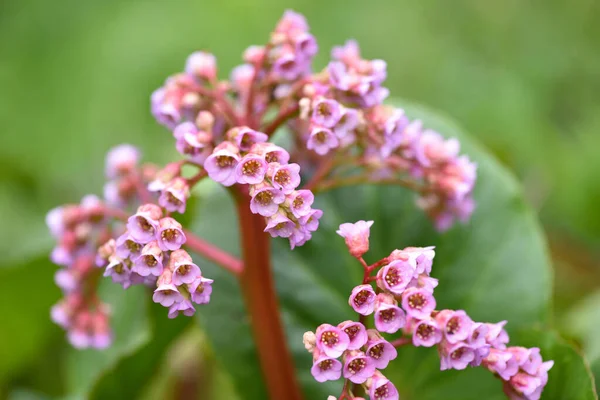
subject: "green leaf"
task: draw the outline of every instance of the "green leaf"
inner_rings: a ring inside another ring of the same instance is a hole
[[[305,246],[290,252],[286,240],[273,240],[274,271],[289,343],[296,362],[298,375],[307,398],[323,398],[339,392],[341,382],[317,384],[309,373],[311,358],[302,345],[302,334],[324,322],[334,323],[357,318],[346,302],[350,291],[361,280],[362,268],[348,254],[343,241],[335,232],[340,223],[362,219],[375,221],[371,234],[371,249],[366,258],[373,262],[399,247],[436,245],[436,256],[432,275],[441,280],[435,294],[441,308],[466,309],[475,320],[488,321],[509,320],[508,331],[512,333],[534,324],[546,324],[550,310],[551,270],[543,235],[532,211],[525,203],[517,181],[491,156],[451,122],[421,107],[405,106],[411,118],[421,118],[427,127],[461,140],[462,152],[478,163],[478,183],[474,194],[478,207],[470,223],[440,235],[432,227],[430,221],[415,207],[413,194],[397,187],[361,187],[345,188],[317,196],[317,206],[325,212],[319,229]],[[216,356],[231,374],[243,399],[265,398],[264,385],[248,370],[258,370],[258,365],[237,283],[223,271],[210,269],[210,276],[216,278],[212,302],[201,310],[208,336],[215,348]],[[384,371],[398,386],[405,399],[470,399],[499,399],[503,398],[500,382],[482,368],[460,371],[440,372],[437,352],[432,349],[401,349],[399,359]],[[223,191],[206,191],[193,231],[235,254],[239,254],[237,226],[232,203]]]
[[[91,349],[87,350],[70,349],[66,362],[67,393],[71,396],[81,398],[119,398],[123,396],[130,398],[137,396],[145,389],[145,384],[158,369],[168,347],[190,323],[188,318],[167,319],[167,309],[150,301],[151,293],[144,287],[138,285],[125,290],[106,279],[100,284],[100,297],[110,305],[112,311],[111,324],[114,331],[114,341],[111,347],[106,350],[99,351]]]

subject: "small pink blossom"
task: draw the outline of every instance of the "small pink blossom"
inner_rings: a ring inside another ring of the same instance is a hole
[[[341,329],[335,326],[328,324],[321,324],[316,331],[316,342],[317,348],[329,357],[339,357],[344,351],[348,349],[350,342],[349,336]]]
[[[185,233],[184,235],[181,224],[174,219],[169,217],[160,219],[157,234],[159,248],[160,247],[163,251],[170,251],[179,249],[186,241]]]
[[[345,321],[337,325],[343,331],[348,335],[350,341],[348,345],[348,350],[357,350],[363,347],[366,343],[368,339],[366,327],[360,322],[349,321]]]
[[[359,258],[369,250],[369,242],[370,228],[374,222],[372,221],[365,221],[361,220],[355,223],[345,223],[340,225],[336,233],[344,238],[351,255],[354,257]]]
[[[402,295],[402,306],[409,316],[416,318],[423,319],[428,318],[435,309],[436,305],[436,301],[432,294],[428,290],[413,288],[407,288]]]
[[[313,353],[313,365],[311,369],[311,373],[317,382],[321,382],[337,380],[342,376],[342,363],[334,357],[329,356],[323,352],[321,352],[317,347]]]
[[[375,326],[380,332],[390,333],[394,333],[401,329],[406,324],[406,314],[397,304],[392,295],[381,293],[377,295],[375,302],[375,312],[374,316]]]
[[[376,400],[399,400],[399,394],[395,386],[382,374],[378,371],[375,371],[374,375],[372,376],[371,381],[367,383],[368,392],[371,399]]]
[[[343,377],[354,383],[361,384],[367,381],[375,372],[375,365],[373,359],[368,357],[362,351],[354,350],[344,353],[344,358]]]
[[[378,272],[376,281],[378,286],[382,289],[398,295],[401,295],[410,283],[414,275],[414,268],[409,261],[398,260],[394,260],[382,268]]]
[[[349,300],[349,305],[358,313],[362,315],[370,315],[374,311],[376,295],[371,285],[365,284],[354,287],[352,291]]]
[[[365,353],[368,357],[372,358],[377,369],[385,369],[391,360],[394,360],[397,356],[397,350],[389,342],[385,340],[378,331],[374,329],[370,329],[366,331],[369,339],[366,345],[366,349]]]

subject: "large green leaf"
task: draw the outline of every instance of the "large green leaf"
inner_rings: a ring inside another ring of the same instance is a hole
[[[551,288],[551,271],[543,237],[533,214],[525,203],[516,180],[488,154],[449,121],[421,108],[406,107],[410,116],[423,119],[426,126],[460,139],[465,153],[478,163],[478,182],[475,194],[478,207],[470,223],[440,235],[432,229],[431,224],[415,206],[410,192],[397,188],[367,187],[346,188],[318,196],[317,203],[325,212],[321,225],[311,241],[299,249],[290,251],[285,240],[274,240],[274,269],[289,343],[297,364],[299,377],[307,399],[324,398],[339,391],[340,383],[316,384],[309,373],[311,360],[301,344],[302,333],[324,322],[335,323],[355,317],[347,304],[347,298],[353,286],[360,281],[361,267],[348,256],[342,240],[334,233],[340,223],[362,219],[376,220],[371,234],[372,246],[367,258],[373,261],[395,249],[407,246],[435,245],[437,251],[432,275],[441,280],[435,294],[441,307],[464,309],[476,320],[493,321],[508,319],[511,333],[535,323],[547,323]],[[216,279],[212,302],[203,309],[204,327],[215,348],[217,357],[231,374],[243,399],[265,398],[265,388],[253,372],[258,365],[237,283],[223,272],[205,265]],[[429,349],[402,349],[399,359],[385,371],[397,384],[406,399],[461,399],[502,398],[501,384],[483,369],[440,373],[436,351]],[[207,190],[193,230],[213,242],[238,255],[238,233],[232,203],[223,190]],[[569,369],[555,368],[566,373]]]

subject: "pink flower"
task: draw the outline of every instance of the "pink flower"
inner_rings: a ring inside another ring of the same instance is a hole
[[[127,228],[132,238],[139,243],[145,244],[155,239],[159,223],[159,220],[162,216],[162,211],[159,206],[152,204],[145,204],[140,206],[135,214],[128,218]]]
[[[401,295],[410,283],[414,275],[414,268],[409,261],[398,260],[394,260],[379,270],[377,274],[377,285],[382,289],[395,294]]]
[[[274,165],[273,168],[269,167],[269,175],[272,181],[273,187],[280,190],[285,194],[289,194],[293,192],[295,188],[299,186],[301,178],[299,174],[300,170],[300,165],[293,163],[292,164],[282,165]]]
[[[195,309],[191,301],[187,299],[183,299],[182,301],[173,304],[169,309],[168,318],[172,319],[177,317],[178,315],[183,314],[189,317],[193,316],[195,313]]]
[[[286,197],[280,190],[269,186],[265,186],[255,190],[251,190],[252,198],[250,202],[250,208],[253,213],[263,215],[261,216],[268,217],[273,216],[279,209],[279,205],[285,201]]]
[[[349,305],[358,313],[362,315],[369,315],[374,312],[375,300],[376,296],[374,291],[371,285],[366,284],[357,286],[353,289],[349,299]]]
[[[453,369],[460,370],[465,369],[475,358],[475,352],[473,348],[462,342],[452,344],[448,342],[444,342],[441,347],[440,362],[441,360],[441,370]]]
[[[268,218],[266,227],[264,231],[270,233],[272,237],[283,237],[287,238],[291,236],[294,230],[295,225],[294,222],[284,215],[278,213]]]
[[[342,363],[334,357],[330,357],[316,348],[313,354],[313,365],[311,369],[311,373],[317,382],[323,382],[331,380],[336,380],[340,378],[342,373]]]
[[[368,357],[361,351],[356,350],[352,350],[344,353],[344,358],[343,377],[354,383],[361,384],[367,381],[375,372],[375,367],[373,359]]]
[[[236,153],[232,151],[231,146],[225,145],[221,147],[217,146],[211,155],[205,161],[204,166],[210,178],[217,182],[218,182],[225,186],[230,186],[236,183],[236,168],[240,160],[240,156]]]
[[[370,228],[373,224],[373,221],[365,221],[361,220],[355,223],[345,223],[340,225],[339,230],[335,232],[344,238],[351,255],[354,257],[359,258],[369,250],[369,242]]]
[[[198,51],[191,54],[187,59],[186,64],[185,71],[189,74],[208,81],[212,80],[216,78],[216,59],[213,54],[202,52],[203,51]]]
[[[263,157],[252,154],[246,154],[237,165],[235,171],[236,182],[242,184],[258,184],[263,181],[267,170],[267,164]]]
[[[492,348],[487,356],[482,361],[483,365],[492,372],[499,375],[504,380],[508,380],[520,370],[517,361],[511,353],[505,350],[501,350]]]
[[[409,316],[416,318],[423,319],[428,318],[433,310],[434,312],[436,305],[436,301],[432,294],[428,290],[413,288],[407,288],[402,295],[402,306]]]
[[[394,360],[397,356],[397,350],[374,329],[369,329],[367,332],[369,339],[366,345],[366,349],[365,353],[373,360],[376,368],[379,369],[385,369],[391,360]]]
[[[306,215],[311,211],[311,207],[314,201],[314,197],[313,193],[309,190],[297,190],[299,191],[294,191],[287,196],[287,202],[289,202],[289,207],[294,217],[298,218],[302,217]]]
[[[357,350],[366,344],[368,339],[367,332],[365,327],[362,323],[358,322],[350,321],[345,321],[337,325],[341,329],[348,335],[350,341],[348,345],[348,350]]]
[[[186,203],[190,195],[188,183],[184,178],[177,177],[167,185],[162,191],[157,202],[169,212],[185,213]]]
[[[163,253],[159,246],[157,241],[152,241],[144,246],[139,257],[134,262],[133,271],[144,277],[152,275],[157,277],[161,275],[163,271]]]
[[[442,310],[437,314],[435,318],[443,332],[447,341],[452,344],[462,341],[467,339],[471,333],[473,325],[473,322],[466,313],[462,310],[455,311],[451,310]]]
[[[107,153],[105,165],[106,165],[106,169],[105,173],[108,179],[112,179],[128,173],[133,170],[139,161],[140,155],[139,150],[134,146],[127,144],[123,144],[113,148]]]
[[[164,251],[171,251],[179,249],[185,242],[186,238],[183,232],[181,224],[172,218],[167,217],[160,220],[157,235],[159,247]]]
[[[382,374],[378,371],[375,371],[374,375],[372,376],[371,380],[367,385],[369,395],[371,399],[376,400],[399,400],[399,394],[395,386]]]
[[[339,139],[337,137],[330,129],[322,127],[316,126],[311,129],[310,135],[307,143],[307,147],[309,150],[313,150],[320,155],[324,155],[328,153],[332,149],[338,147],[339,143]]]
[[[253,145],[260,143],[267,142],[268,136],[264,133],[257,131],[251,129],[247,127],[241,127],[239,128],[234,128],[228,132],[228,137],[238,146],[240,150],[244,151],[248,151],[252,149]]]
[[[191,296],[192,301],[197,304],[205,304],[209,303],[212,290],[212,286],[213,280],[201,277],[188,286]]]
[[[124,259],[125,258],[135,259],[140,253],[142,249],[143,245],[135,241],[129,233],[125,231],[125,233],[118,237],[115,243],[116,247],[115,251],[117,256]]]
[[[183,249],[172,251],[170,261],[173,266],[173,271],[172,282],[177,286],[185,284],[191,284],[199,278],[201,278],[201,272],[199,267],[193,263],[190,255]]]
[[[495,324],[487,323],[488,330],[486,336],[486,340],[488,344],[495,348],[500,349],[506,349],[506,345],[509,341],[509,336],[504,327],[508,321],[502,321]]]
[[[313,104],[313,112],[311,118],[311,122],[315,124],[315,126],[320,126],[326,128],[333,128],[337,124],[341,117],[342,111],[341,106],[336,100],[322,98],[317,100]]]
[[[170,307],[174,304],[183,301],[184,297],[179,291],[177,287],[172,283],[172,272],[169,268],[165,268],[162,273],[157,282],[157,287],[153,294],[153,301],[162,305],[165,307]]]
[[[390,333],[394,333],[401,329],[406,324],[406,316],[403,310],[397,306],[397,303],[393,297],[388,294],[381,293],[377,295],[375,302],[375,312],[374,316],[375,326],[380,332]]]
[[[412,334],[412,341],[414,346],[432,347],[433,346],[441,341],[443,336],[442,333],[438,327],[436,321],[432,319],[426,320],[417,320],[413,327]]]
[[[339,357],[346,349],[347,351],[350,341],[348,335],[341,329],[335,326],[328,324],[321,324],[316,331],[316,342],[317,348],[329,357]]]

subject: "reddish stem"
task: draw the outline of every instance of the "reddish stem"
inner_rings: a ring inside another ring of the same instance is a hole
[[[281,111],[273,120],[264,127],[262,131],[266,134],[270,136],[284,123],[289,119],[295,116],[299,111],[299,105],[295,103],[295,105],[286,109]]]
[[[236,275],[240,275],[244,269],[242,261],[225,251],[209,243],[186,230],[185,232],[186,238],[185,246],[209,260],[217,264]]]
[[[249,203],[250,199],[247,193],[243,193],[239,190],[236,200],[240,225],[244,268],[240,276],[241,285],[246,305],[250,318],[253,333],[258,352],[259,361],[267,387],[270,399],[301,400],[302,396],[295,375],[293,360],[287,347],[271,270],[270,245],[270,237],[264,232],[265,222],[263,217],[250,212]]]

